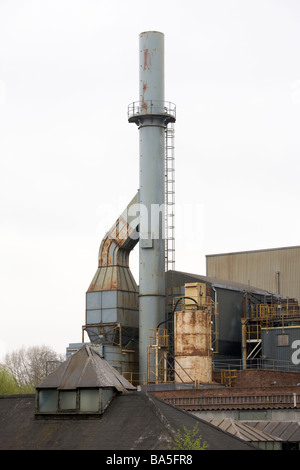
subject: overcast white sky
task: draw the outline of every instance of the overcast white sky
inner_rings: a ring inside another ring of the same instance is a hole
[[[138,190],[138,131],[136,125],[127,123],[127,105],[138,99],[138,34],[149,29],[165,33],[165,57],[166,99],[177,105],[176,140],[176,269],[205,275],[205,254],[299,245],[300,93],[300,2],[296,0],[126,0],[0,0],[0,181],[1,201],[0,248],[0,361],[6,352],[25,346],[46,344],[62,354],[69,343],[81,341],[81,328],[85,321],[85,293],[97,268],[98,249],[103,236]],[[137,280],[137,247],[131,255],[132,270]]]

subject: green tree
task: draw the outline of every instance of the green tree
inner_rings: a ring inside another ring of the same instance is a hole
[[[6,368],[2,365],[1,367],[0,365],[0,395],[4,395],[19,394],[20,392],[19,386],[14,378]]]
[[[175,443],[175,447],[170,447],[170,450],[207,450],[208,446],[207,441],[202,441],[202,437],[199,433],[198,424],[196,424],[192,431],[183,426],[183,431],[178,430],[174,439]]]
[[[35,393],[35,387],[47,376],[47,366],[55,367],[65,360],[62,356],[57,354],[53,350],[46,346],[34,346],[27,348],[23,347],[19,350],[6,354],[5,359],[5,368],[13,378],[19,387],[19,393]]]

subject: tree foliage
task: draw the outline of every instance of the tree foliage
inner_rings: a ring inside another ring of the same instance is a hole
[[[178,430],[176,435],[174,439],[175,443],[175,447],[171,447],[171,450],[207,450],[208,446],[207,441],[202,441],[202,437],[199,433],[198,424],[196,424],[192,431],[183,426],[183,431]]]
[[[59,362],[65,361],[61,354],[59,355],[47,346],[34,346],[27,348],[23,347],[20,349],[6,354],[4,364],[6,372],[14,379],[19,389],[19,393],[30,393],[34,392],[35,388],[47,375],[47,366],[55,365]]]
[[[0,366],[0,395],[5,395],[18,394],[20,393],[20,389],[15,379],[14,378],[5,367],[6,366]]]

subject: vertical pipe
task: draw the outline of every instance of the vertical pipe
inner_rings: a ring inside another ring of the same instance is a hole
[[[280,295],[280,271],[276,271],[277,283],[277,294]]]
[[[139,88],[139,99],[142,103],[142,106],[145,112],[149,111],[148,102],[151,101],[163,103],[165,98],[164,97],[164,34],[156,31],[151,31],[147,32],[144,32],[139,35],[139,77],[140,81]]]
[[[146,376],[147,368],[147,348],[149,344],[150,329],[156,328],[159,323],[165,319],[165,245],[162,233],[162,226],[164,219],[164,214],[159,213],[159,209],[164,210],[164,188],[165,124],[163,118],[157,113],[163,108],[164,98],[164,34],[156,32],[145,32],[140,35],[140,99],[144,116],[140,119],[139,128],[140,174],[140,205],[142,206],[140,222],[139,295],[139,364],[140,374]]]
[[[129,122],[135,122],[139,129],[139,161],[140,167],[139,190],[140,223],[139,264],[139,370],[142,377],[147,378],[147,349],[149,345],[150,329],[156,329],[157,325],[165,320],[165,249],[164,230],[165,210],[164,206],[165,198],[165,130],[169,122],[175,122],[175,113],[169,109],[164,96],[164,36],[162,32],[150,31],[139,34],[139,102],[132,104],[129,108]]]
[[[242,349],[242,369],[245,370],[246,370],[247,366],[247,320],[246,318],[242,318],[241,321],[241,333],[242,339],[241,343]]]

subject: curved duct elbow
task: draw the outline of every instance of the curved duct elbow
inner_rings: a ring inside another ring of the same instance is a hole
[[[111,228],[106,234],[101,243],[99,251],[98,262],[98,267],[111,266],[120,266],[129,267],[129,253],[135,246],[139,240],[139,235],[137,229],[137,224],[132,225],[128,222],[127,217],[123,218],[124,212],[117,220]]]
[[[138,203],[138,192],[104,237],[99,248],[98,261],[98,269],[89,287],[88,292],[94,291],[111,290],[122,290],[136,292],[138,289],[129,267],[129,256],[130,252],[139,241],[138,224],[140,220],[136,217],[129,217],[130,207]]]

